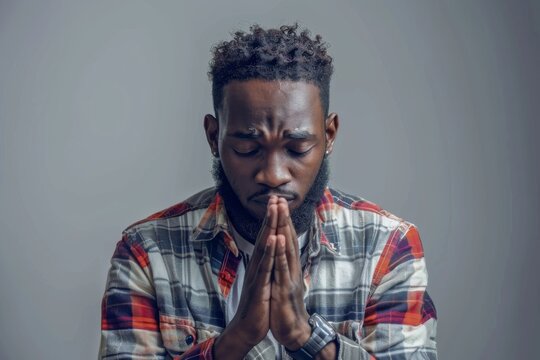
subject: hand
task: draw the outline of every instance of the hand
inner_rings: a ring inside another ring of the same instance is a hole
[[[247,268],[238,310],[231,322],[217,339],[214,345],[214,357],[220,359],[237,359],[242,358],[271,331],[277,341],[291,351],[297,350],[305,344],[311,335],[311,328],[308,322],[309,317],[303,301],[303,278],[301,270],[297,235],[291,220],[287,201],[283,198],[271,197],[268,204],[267,215],[257,238],[253,256]],[[336,344],[332,342],[317,355],[317,359],[336,359]]]
[[[219,359],[234,359],[243,358],[247,352],[266,337],[269,330],[270,318],[271,278],[273,269],[276,244],[276,234],[278,219],[277,197],[271,197],[268,203],[267,214],[257,238],[253,254],[246,271],[240,302],[236,314],[224,331],[216,340],[214,347],[215,357]]]
[[[305,308],[303,300],[304,291],[302,274],[299,255],[298,239],[290,217],[290,213],[287,201],[279,197],[277,205],[277,221],[276,244],[273,275],[273,280],[271,284],[270,321],[270,328],[276,340],[290,350],[294,351],[302,347],[309,338],[311,333],[311,328],[308,322],[309,315]]]

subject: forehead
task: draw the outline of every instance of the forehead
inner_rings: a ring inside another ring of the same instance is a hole
[[[223,88],[223,102],[219,117],[225,121],[227,127],[243,127],[247,126],[276,128],[315,127],[322,125],[324,118],[320,100],[319,89],[315,84],[299,81],[260,80],[255,79],[246,81],[232,81]]]

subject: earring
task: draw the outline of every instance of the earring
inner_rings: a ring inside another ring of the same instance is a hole
[[[219,156],[217,152],[218,151],[212,151],[212,155],[217,158],[218,156],[219,158]]]

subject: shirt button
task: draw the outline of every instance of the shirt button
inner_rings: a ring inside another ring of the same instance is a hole
[[[188,346],[189,345],[193,343],[193,336],[189,335],[185,338],[185,341]]]

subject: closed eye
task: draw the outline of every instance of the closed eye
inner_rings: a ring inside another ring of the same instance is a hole
[[[249,151],[241,151],[234,149],[233,148],[234,153],[239,156],[242,157],[249,157],[254,155],[260,150],[256,149]]]
[[[292,149],[288,149],[289,154],[290,154],[294,157],[302,157],[308,154],[313,148],[314,147],[312,147],[308,149],[303,151],[300,151]]]

